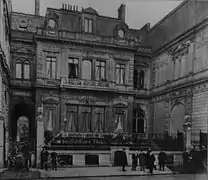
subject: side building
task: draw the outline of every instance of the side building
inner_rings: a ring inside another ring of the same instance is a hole
[[[197,0],[189,0],[183,2],[175,9],[154,26],[150,31],[148,37],[153,51],[151,69],[151,89],[152,101],[150,107],[152,130],[152,132],[159,133],[167,132],[170,134],[175,135],[178,131],[182,132],[186,129],[185,123],[189,122],[189,131],[191,131],[191,143],[188,145],[199,145],[200,139],[199,133],[202,132],[207,133],[208,94],[207,93],[207,59],[208,55],[207,53],[208,21],[207,17],[208,13],[208,2]]]
[[[30,141],[33,151],[39,151],[37,146],[38,127],[37,123],[38,109],[43,108],[44,129],[46,133],[51,132],[56,135],[64,132],[67,137],[77,134],[77,139],[81,136],[95,136],[99,137],[105,134],[113,133],[117,130],[121,130],[126,134],[134,132],[143,133],[148,131],[149,119],[148,109],[149,79],[150,73],[149,69],[151,48],[147,44],[147,34],[149,30],[148,24],[139,30],[130,29],[125,21],[125,6],[123,3],[118,10],[118,18],[113,18],[99,15],[97,11],[90,7],[79,11],[76,6],[64,5],[59,9],[47,8],[45,17],[39,16],[39,8],[40,2],[36,0],[35,15],[12,12],[11,23],[11,60],[12,75],[11,100],[10,135],[14,141],[22,141],[26,140]],[[90,152],[99,155],[101,164],[109,164],[111,155],[109,150],[92,151],[94,146],[82,149],[85,142],[78,141],[74,142],[65,142],[61,141],[56,143],[63,145],[66,144],[65,149],[73,158],[74,165],[84,165],[85,161],[85,155]],[[60,149],[60,147],[56,144],[55,148]],[[136,69],[133,68],[136,63]]]
[[[0,167],[4,167],[4,161],[6,154],[6,149],[8,149],[9,136],[8,132],[9,106],[9,99],[10,93],[9,95],[9,90],[10,68],[10,20],[11,6],[11,2],[7,0],[0,0],[0,25],[1,23],[0,30]]]

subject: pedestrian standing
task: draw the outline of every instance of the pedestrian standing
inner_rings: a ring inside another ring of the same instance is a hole
[[[44,148],[43,157],[43,161],[44,167],[43,167],[47,172],[48,168],[48,156],[49,154],[46,148]]]
[[[57,153],[53,150],[52,154],[51,152],[52,164],[52,168],[53,170],[57,170]]]
[[[150,152],[148,159],[148,163],[149,171],[151,175],[153,174],[153,170],[154,166],[155,158],[154,154]]]
[[[137,163],[137,157],[135,153],[133,153],[132,156],[132,171],[136,171]]]
[[[144,154],[142,150],[141,153],[139,155],[139,159],[140,171],[146,172],[145,171],[146,157],[145,152]]]
[[[162,150],[161,150],[158,156],[159,168],[160,172],[161,170],[165,171],[164,170],[166,159],[166,153]]]
[[[126,171],[125,168],[128,163],[127,162],[127,158],[126,154],[125,149],[123,149],[122,154],[122,171]]]

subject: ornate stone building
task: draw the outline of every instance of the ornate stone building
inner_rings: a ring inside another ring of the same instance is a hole
[[[38,147],[39,140],[37,140],[37,126],[38,108],[43,107],[43,123],[44,131],[80,133],[96,133],[101,134],[108,133],[112,133],[119,128],[126,134],[133,132],[147,132],[149,122],[148,109],[149,78],[150,74],[149,70],[150,56],[151,50],[147,44],[147,36],[149,29],[149,23],[139,30],[130,29],[125,21],[125,6],[123,3],[118,10],[118,18],[113,18],[99,15],[97,11],[90,7],[79,11],[77,6],[64,5],[59,9],[47,8],[45,17],[39,16],[39,1],[36,0],[35,15],[12,12],[11,21],[11,66],[12,70],[11,93],[11,100],[10,135],[13,140],[23,140],[27,137],[32,142],[34,151],[36,151],[36,140]],[[134,73],[137,73],[141,77],[133,79]],[[134,65],[136,61],[137,68],[134,72]],[[73,157],[78,159],[81,155]],[[135,97],[137,100],[133,103]],[[139,109],[139,113],[135,109]],[[77,159],[75,163],[79,163]],[[133,107],[135,110],[133,114]]]
[[[100,135],[121,130],[126,134],[131,133],[163,133],[167,132],[174,137],[178,131],[182,132],[191,133],[192,144],[199,144],[199,131],[207,132],[207,60],[207,25],[208,3],[197,0],[186,0],[152,28],[147,24],[139,30],[131,29],[125,21],[125,4],[121,5],[118,10],[118,19],[99,15],[97,11],[90,7],[80,10],[75,6],[63,5],[61,9],[47,8],[45,17],[39,15],[40,2],[36,0],[35,15],[12,12],[11,19],[11,73],[12,71],[9,126],[9,135],[14,140],[31,140],[33,150],[39,152],[41,147],[44,143],[40,137],[44,134],[41,130],[53,132],[57,135],[61,133],[78,135],[86,133]],[[89,151],[93,154],[99,154],[100,164],[110,164],[117,148],[109,150]],[[67,145],[67,152],[73,155],[74,165],[83,165],[86,151],[74,149]],[[190,121],[191,129],[186,128],[186,121]],[[43,109],[43,118],[41,113]]]
[[[162,132],[166,131],[173,135],[178,131],[184,131],[184,124],[187,118],[191,125],[191,144],[199,145],[199,131],[207,133],[207,115],[208,111],[207,94],[207,59],[208,55],[207,46],[208,28],[207,24],[208,4],[206,1],[193,0],[189,0],[182,3],[153,27],[151,29],[149,33],[148,38],[152,48],[151,79],[151,92],[152,98],[150,106],[152,132]]]
[[[10,30],[9,32],[10,26],[10,19],[11,5],[10,1],[2,0],[0,0],[0,25],[1,23],[0,30],[0,167],[2,167],[4,163],[5,150],[8,148],[8,120],[9,100],[9,92],[8,87],[9,83],[10,71],[10,66],[9,62],[10,56],[9,49],[10,51],[10,46],[9,42],[10,36]]]

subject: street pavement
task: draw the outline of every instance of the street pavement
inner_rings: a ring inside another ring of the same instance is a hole
[[[202,174],[177,174],[173,175],[169,174],[171,175],[161,175],[143,176],[137,177],[139,176],[132,176],[128,177],[124,176],[118,177],[103,177],[97,178],[99,177],[82,178],[73,178],[69,180],[206,180],[206,175]],[[57,179],[52,179],[55,180]]]
[[[74,168],[70,168],[58,169],[57,171],[49,170],[47,171],[43,170],[39,170],[41,179],[42,178],[66,178],[66,180],[68,176],[68,178],[87,177],[105,177],[132,176],[141,176],[150,175],[146,169],[146,172],[140,171],[137,168],[137,171],[133,171],[132,172],[131,167],[126,167],[126,171],[124,173],[121,169],[121,167],[91,167],[79,168],[72,167]],[[154,174],[161,175],[169,174],[173,174],[173,172],[167,168],[165,168],[165,171],[154,170]]]

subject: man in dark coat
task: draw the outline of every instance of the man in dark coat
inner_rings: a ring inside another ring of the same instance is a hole
[[[53,150],[52,154],[51,152],[52,164],[52,168],[53,170],[57,170],[57,153]]]
[[[158,156],[159,168],[160,172],[162,169],[164,171],[165,164],[166,160],[166,153],[164,151],[160,151],[159,155]]]
[[[128,163],[127,162],[127,158],[126,154],[125,149],[123,149],[122,156],[122,171],[126,171],[125,168],[125,167]]]
[[[143,154],[142,150],[141,153],[139,155],[139,159],[140,171],[144,171],[145,172],[146,156],[144,152]]]
[[[149,153],[149,156],[147,161],[148,165],[149,172],[150,172],[152,176],[153,172],[153,171],[155,159],[154,153],[153,155],[150,151]]]

